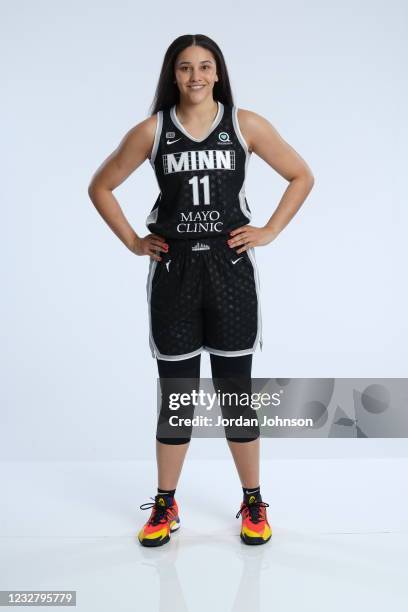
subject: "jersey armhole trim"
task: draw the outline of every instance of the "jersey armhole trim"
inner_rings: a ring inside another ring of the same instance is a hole
[[[237,106],[234,105],[232,111],[232,116],[234,128],[237,136],[247,155],[250,155],[251,151],[249,151],[249,148],[247,142],[246,142],[240,129],[238,118],[238,110]]]
[[[153,168],[156,156],[160,138],[162,129],[163,119],[163,113],[162,111],[158,111],[157,116],[157,120],[154,140],[151,155],[149,159],[149,160],[151,164]]]

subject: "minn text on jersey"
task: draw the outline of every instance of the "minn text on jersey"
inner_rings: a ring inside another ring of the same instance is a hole
[[[187,172],[204,170],[222,170],[231,171],[235,170],[235,150],[200,150],[169,153],[162,155],[164,174]],[[221,232],[223,224],[220,220],[220,212],[214,209],[212,210],[180,213],[180,222],[177,226],[178,233],[194,233],[202,231]],[[210,178],[208,174],[200,178],[196,175],[188,181],[191,186],[193,205],[198,207],[201,203],[210,207]],[[202,186],[202,193],[200,196],[200,186]]]

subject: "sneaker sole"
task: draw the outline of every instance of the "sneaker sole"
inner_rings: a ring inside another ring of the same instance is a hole
[[[156,547],[161,546],[169,542],[170,541],[170,537],[168,534],[166,537],[160,540],[161,539],[151,539],[145,538],[147,539],[141,540],[139,539],[140,544],[146,547]],[[170,532],[173,533],[178,531],[180,527],[180,522],[174,526],[170,528]]]
[[[241,540],[247,545],[259,545],[266,544],[271,539],[272,535],[266,540],[262,538],[249,538],[241,533],[240,536]]]

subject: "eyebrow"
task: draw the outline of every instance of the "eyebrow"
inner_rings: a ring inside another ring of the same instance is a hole
[[[191,64],[191,62],[187,61],[181,61],[183,62],[179,62],[178,65],[187,64]],[[203,60],[199,63],[202,63],[200,64],[208,62],[209,63],[213,63],[213,61],[208,59],[209,60]]]

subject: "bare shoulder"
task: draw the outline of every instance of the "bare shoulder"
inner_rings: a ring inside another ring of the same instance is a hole
[[[238,109],[237,115],[240,129],[250,152],[254,152],[286,179],[291,180],[296,177],[301,176],[307,176],[309,181],[314,181],[313,175],[311,170],[306,162],[292,146],[282,137],[269,120],[255,112],[244,109]]]
[[[253,111],[247,109],[239,108],[237,110],[240,123],[247,124],[252,122],[256,122],[260,119],[264,119],[262,117]]]
[[[237,115],[241,132],[248,145],[249,150],[253,152],[257,141],[262,134],[267,130],[270,134],[274,134],[276,138],[279,138],[279,134],[269,121],[266,118],[251,110],[238,108],[237,111]]]
[[[133,127],[124,135],[116,148],[102,163],[93,176],[90,185],[91,189],[97,186],[101,186],[113,190],[118,186],[148,158],[150,158],[154,142],[157,120],[157,116],[154,115],[142,121]]]
[[[123,138],[118,148],[118,152],[139,152],[139,154],[144,154],[145,158],[150,157],[154,141],[157,123],[157,114],[150,116],[137,124],[128,131]]]
[[[113,154],[116,163],[131,171],[135,170],[139,166],[147,159],[150,158],[154,142],[157,120],[157,115],[153,115],[143,120],[131,128],[122,138],[117,148]]]

